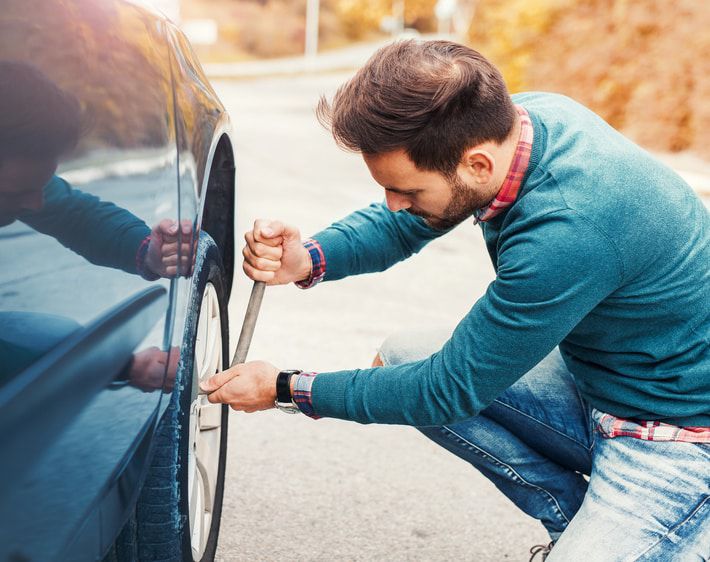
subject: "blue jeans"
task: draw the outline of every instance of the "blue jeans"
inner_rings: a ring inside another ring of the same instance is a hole
[[[71,334],[82,326],[70,318],[46,313],[23,311],[0,311],[0,386],[29,366]]]
[[[483,474],[522,511],[542,522],[555,544],[547,562],[659,561],[710,560],[710,444],[645,441],[630,437],[604,438],[594,429],[602,413],[593,409],[583,400],[559,353],[556,349],[476,417],[446,426],[417,428],[426,436],[472,465]],[[399,334],[387,339],[379,351],[385,366],[419,360],[439,349],[449,333]]]

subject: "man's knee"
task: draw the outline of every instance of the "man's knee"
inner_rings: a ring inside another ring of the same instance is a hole
[[[441,329],[433,329],[424,331],[408,331],[395,333],[386,338],[380,347],[373,363],[373,367],[379,366],[396,365],[418,361],[424,359],[440,349],[451,335],[451,330]]]

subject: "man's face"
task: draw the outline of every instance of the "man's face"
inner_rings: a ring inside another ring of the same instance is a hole
[[[0,226],[6,226],[15,221],[22,212],[30,210],[40,210],[44,204],[43,189],[52,177],[57,167],[57,162],[55,158],[43,158],[13,157],[8,159],[0,160]]]
[[[419,170],[403,149],[375,155],[362,155],[373,178],[385,188],[387,207],[393,211],[405,210],[414,215],[422,217],[430,226],[440,229],[452,227],[473,215],[474,211],[487,205],[494,198],[489,185],[469,185],[458,173],[452,178],[438,172]]]

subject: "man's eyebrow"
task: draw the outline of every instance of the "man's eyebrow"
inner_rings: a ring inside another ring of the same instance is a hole
[[[384,185],[384,189],[387,191],[403,194],[404,193],[410,193],[418,191],[417,189],[402,189],[391,186]]]

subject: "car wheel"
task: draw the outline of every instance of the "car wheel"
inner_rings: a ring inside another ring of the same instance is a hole
[[[217,246],[209,236],[203,233],[200,238],[195,268],[192,304],[187,315],[180,362],[170,404],[156,431],[153,460],[136,508],[137,555],[140,560],[171,560],[210,561],[214,559],[219,529],[225,476],[228,407],[209,403],[205,395],[197,395],[200,381],[229,366],[228,323],[225,273]]]

